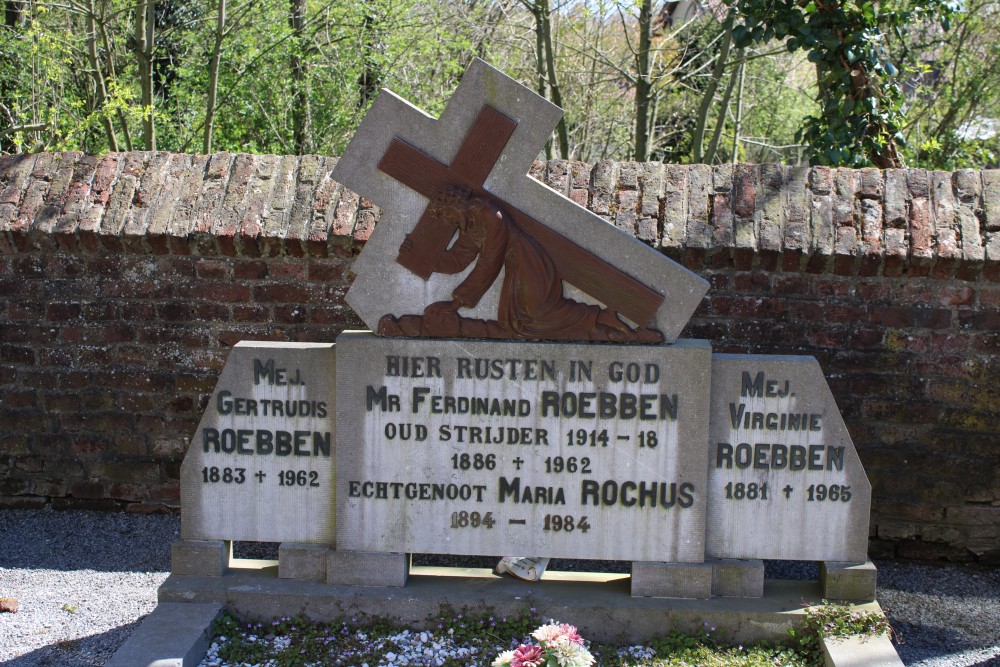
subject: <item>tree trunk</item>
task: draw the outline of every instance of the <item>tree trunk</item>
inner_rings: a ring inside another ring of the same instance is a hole
[[[86,23],[87,32],[86,36],[87,52],[92,75],[95,82],[96,96],[95,111],[103,108],[108,100],[108,96],[104,77],[98,57],[94,0],[88,0],[87,4]],[[102,119],[108,144],[109,150],[116,153],[119,149],[116,136],[111,117],[105,113]]]
[[[728,16],[724,28],[724,32],[710,82],[705,90],[699,106],[695,129],[692,138],[692,162],[697,164],[704,162],[704,140],[708,118],[714,98],[725,69],[728,63],[728,56],[732,40],[732,16]]]
[[[134,48],[139,66],[139,74],[141,90],[141,102],[143,109],[143,141],[144,149],[148,151],[156,151],[155,126],[153,112],[153,73],[152,61],[154,42],[155,12],[155,0],[140,0],[136,6],[135,22]]]
[[[363,25],[364,47],[362,60],[363,64],[363,70],[358,79],[359,93],[358,108],[365,108],[376,95],[380,87],[382,76],[381,68],[375,59],[370,54],[374,52],[378,46],[377,42],[376,27],[379,19],[372,12],[365,16]]]
[[[225,34],[226,10],[226,0],[218,0],[218,8],[216,30],[214,37],[214,43],[209,71],[208,96],[206,106],[206,115],[203,148],[205,154],[210,154],[212,150],[212,138],[214,127],[214,118],[216,105],[221,48]]]
[[[641,162],[648,160],[650,148],[649,144],[650,110],[652,87],[650,67],[650,54],[652,39],[652,0],[642,0],[640,7],[638,25],[638,49],[636,57],[635,103],[636,107],[634,159]]]
[[[550,9],[547,0],[539,0],[539,5],[542,10],[540,14],[544,42],[545,60],[548,84],[553,104],[562,108],[561,92],[557,77],[555,65],[555,55],[554,51],[550,18]],[[559,143],[560,157],[564,159],[569,159],[569,145],[568,134],[564,114],[560,119],[556,129]]]
[[[21,26],[25,23],[24,12],[25,0],[5,0],[4,5],[4,21],[6,26],[12,28]]]
[[[746,63],[745,60],[740,64],[740,79],[736,103],[736,116],[734,126],[734,134],[732,146],[732,150],[731,163],[735,165],[739,160],[739,143],[742,130],[744,90],[746,75]]]
[[[290,61],[294,92],[292,115],[294,149],[296,154],[301,155],[311,151],[311,114],[306,63],[307,47],[303,35],[307,13],[307,0],[290,0],[289,24],[293,32],[293,49]],[[379,88],[375,84],[374,92]]]
[[[715,129],[707,152],[705,158],[705,163],[710,164],[714,163],[716,158],[721,137],[725,124],[733,91],[739,78],[740,68],[734,68],[731,73],[729,82],[722,99]],[[737,60],[742,60],[743,52],[741,48],[737,52]]]

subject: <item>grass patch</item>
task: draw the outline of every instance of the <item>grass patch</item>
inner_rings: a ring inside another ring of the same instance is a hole
[[[470,614],[446,608],[426,624],[426,630],[413,630],[382,618],[349,617],[326,623],[286,617],[263,623],[245,622],[228,613],[213,625],[214,643],[202,665],[238,666],[257,665],[269,667],[414,665],[443,667],[490,666],[499,653],[531,641],[530,634],[544,622],[530,609],[510,618],[488,613]],[[883,616],[871,613],[864,614],[836,605],[827,605],[811,611],[802,629],[790,631],[788,639],[782,643],[762,642],[749,645],[729,645],[719,639],[715,628],[705,624],[704,632],[694,635],[673,632],[643,645],[586,643],[597,664],[611,667],[817,667],[823,665],[820,637],[884,632],[889,628]]]

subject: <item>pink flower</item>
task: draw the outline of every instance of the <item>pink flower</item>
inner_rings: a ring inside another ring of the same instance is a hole
[[[564,637],[571,643],[578,644],[583,644],[584,640],[579,634],[577,629],[575,626],[567,624],[561,624],[560,627]]]
[[[514,652],[513,658],[510,663],[511,667],[540,667],[544,662],[544,658],[541,647],[533,644],[529,645],[522,644]]]
[[[557,624],[553,622],[540,627],[531,635],[545,647],[550,648],[562,642],[577,644],[583,644],[583,639],[579,634],[576,627],[568,624]]]

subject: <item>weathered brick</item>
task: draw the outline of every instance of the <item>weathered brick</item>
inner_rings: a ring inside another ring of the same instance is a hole
[[[662,195],[665,175],[665,169],[663,164],[658,162],[642,163],[639,178],[641,190],[641,197],[639,211],[640,216],[655,217],[659,216],[660,199]]]
[[[707,248],[711,246],[713,231],[710,223],[712,200],[712,169],[707,165],[689,165],[688,172],[687,195],[687,224],[686,243],[688,247],[701,248]]]
[[[1000,169],[991,169],[982,171],[983,187],[983,195],[982,199],[986,230],[993,232],[1000,231]]]
[[[785,169],[780,165],[767,164],[761,166],[761,195],[757,199],[757,204],[755,215],[759,237],[760,249],[769,251],[778,252],[782,249],[784,233],[786,203],[784,199],[782,189],[785,182]]]
[[[154,212],[164,203],[163,199],[171,197],[172,193],[164,192],[165,187],[173,154],[160,152],[151,154],[147,166],[139,176],[139,183],[135,192],[133,210],[122,230],[123,235],[136,236],[144,235],[152,224]]]
[[[881,255],[883,250],[882,241],[883,226],[882,221],[883,210],[881,204],[877,201],[869,199],[862,199],[860,207],[862,238],[865,254],[870,255]]]
[[[544,174],[544,183],[549,187],[563,195],[567,195],[569,191],[569,164],[568,160],[554,159],[547,162]]]
[[[791,167],[787,173],[787,181],[782,194],[786,203],[784,236],[783,245],[786,250],[809,252],[814,247],[811,236],[810,221],[810,200],[808,190],[808,181],[810,170],[805,167]]]
[[[734,245],[735,239],[733,211],[730,206],[730,193],[716,193],[712,199],[711,215],[712,243],[715,247],[729,247]]]
[[[9,229],[19,210],[23,195],[30,177],[34,170],[34,164],[37,158],[36,154],[22,154],[20,155],[4,156],[0,157],[0,210],[0,230]]]
[[[592,204],[592,212],[599,214],[610,214],[612,198],[617,191],[620,172],[620,167],[619,163],[609,160],[597,162],[591,174]]]
[[[858,171],[859,181],[859,186],[858,193],[862,198],[875,199],[882,199],[884,188],[884,179],[882,170],[871,168],[866,168]]]
[[[665,170],[663,205],[663,228],[661,244],[664,248],[679,248],[685,245],[687,230],[687,169],[678,165],[666,165]],[[595,205],[594,212],[600,212]]]
[[[57,234],[64,234],[70,239],[78,227],[84,212],[88,206],[91,192],[91,186],[99,161],[98,157],[90,156],[80,156],[74,165],[71,180],[66,189],[62,209],[58,218],[51,226],[50,231]]]

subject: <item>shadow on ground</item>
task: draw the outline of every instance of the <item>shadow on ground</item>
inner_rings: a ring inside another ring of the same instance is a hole
[[[179,517],[169,515],[147,516],[106,512],[45,510],[40,517],[38,510],[4,510],[0,515],[0,568],[115,571],[120,572],[166,572],[170,570],[170,545],[179,536]]]
[[[103,633],[80,638],[60,641],[37,649],[18,657],[0,662],[0,667],[92,667],[105,664],[140,624],[141,620],[112,629]]]

